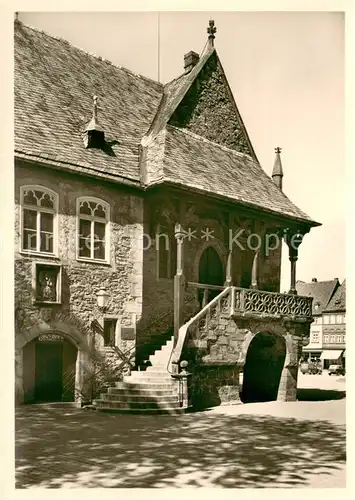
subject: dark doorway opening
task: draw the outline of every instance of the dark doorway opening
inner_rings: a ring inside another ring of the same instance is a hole
[[[224,267],[222,262],[216,250],[212,247],[207,247],[204,251],[201,256],[199,264],[199,283],[203,284],[223,286],[225,279]],[[220,290],[208,290],[208,302],[212,300],[216,296],[220,293]],[[201,305],[203,298],[203,290],[199,289],[199,300]]]
[[[285,341],[282,337],[268,333],[258,333],[250,343],[246,358],[243,377],[243,386],[241,395],[241,399],[244,403],[272,401],[276,400],[282,371],[284,364],[286,353]]]
[[[48,402],[61,401],[62,393],[62,382],[63,366],[62,362],[63,352],[63,347],[61,342],[51,342],[45,343],[39,342],[36,343],[35,356],[36,363],[35,368],[35,398],[36,402]]]
[[[24,346],[23,351],[23,380],[24,402],[29,403],[64,402],[73,402],[75,399],[75,386],[78,349],[74,344],[58,334],[45,334],[38,337]]]

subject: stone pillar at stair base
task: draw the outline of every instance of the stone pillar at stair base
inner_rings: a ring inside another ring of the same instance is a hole
[[[289,367],[284,367],[282,371],[280,381],[277,398],[277,401],[283,402],[290,401],[297,401],[297,380],[298,366],[291,366]]]

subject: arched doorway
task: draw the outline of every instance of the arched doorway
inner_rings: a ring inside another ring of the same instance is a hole
[[[243,386],[241,396],[241,400],[245,403],[272,401],[276,400],[282,371],[284,365],[286,353],[286,345],[283,337],[277,335],[262,332],[257,334],[250,343],[247,353],[243,377]]]
[[[78,351],[77,347],[71,342],[61,335],[56,333],[46,333],[37,337],[23,347],[23,390],[25,403],[66,402],[72,402],[75,398],[75,388],[76,366]]]
[[[203,252],[200,258],[199,265],[199,283],[203,284],[212,285],[216,285],[223,286],[225,279],[224,267],[222,262],[217,252],[214,247],[208,246]],[[209,290],[208,295],[208,301],[212,300],[220,291]],[[203,290],[199,290],[199,300],[202,304]]]

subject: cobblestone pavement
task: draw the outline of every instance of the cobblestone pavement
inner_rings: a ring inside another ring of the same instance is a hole
[[[344,380],[337,379],[329,380],[322,376],[312,380],[300,377],[300,401],[292,403],[263,403],[233,406],[221,406],[208,411],[177,416],[139,416],[112,414],[76,409],[27,406],[16,410],[16,488],[131,487],[143,488],[156,487],[225,487],[239,488],[272,487],[345,487],[345,415]],[[326,389],[313,389],[314,384],[322,384]],[[312,394],[323,400],[312,402]]]

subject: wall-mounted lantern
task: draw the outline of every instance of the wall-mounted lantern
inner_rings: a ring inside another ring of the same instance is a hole
[[[103,288],[101,288],[97,294],[97,302],[99,309],[103,310],[107,308],[107,306],[109,299],[110,296],[108,292]]]

